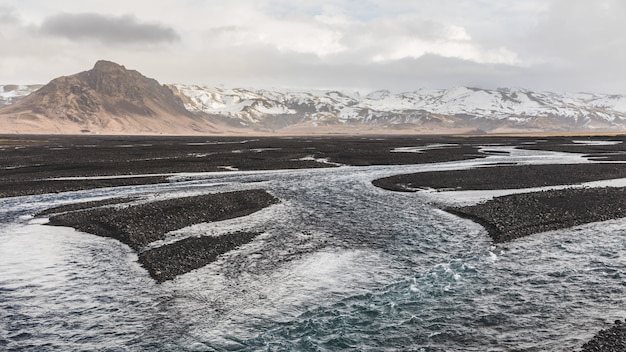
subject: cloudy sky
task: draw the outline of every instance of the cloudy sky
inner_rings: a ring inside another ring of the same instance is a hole
[[[460,85],[485,88],[514,87],[561,92],[587,91],[626,94],[626,0],[371,0],[76,0],[0,0],[0,84],[46,83],[56,77],[90,69],[98,59],[112,60],[165,83],[183,83],[267,88],[271,87],[406,91],[422,88],[446,88]]]

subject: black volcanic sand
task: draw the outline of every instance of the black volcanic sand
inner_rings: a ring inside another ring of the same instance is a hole
[[[566,164],[562,165],[536,165],[485,167],[463,170],[441,171],[397,175],[372,181],[374,185],[389,190],[396,191],[413,192],[417,190],[431,188],[439,190],[483,190],[514,189],[577,184],[579,183],[620,178],[626,178],[626,164]]]
[[[619,320],[617,320],[614,325],[610,328],[599,331],[592,339],[583,345],[581,352],[621,352],[626,351],[626,324]]]
[[[72,227],[81,231],[101,236],[114,238],[128,245],[136,251],[155,241],[165,239],[165,233],[199,223],[223,220],[248,215],[277,202],[276,198],[263,190],[249,190],[171,199],[121,207],[110,207],[73,211],[51,217],[48,225]],[[216,237],[187,239],[140,253],[139,261],[148,271],[153,278],[160,282],[205,265],[216,259],[220,255],[252,240],[258,234],[254,233],[234,233]]]
[[[495,198],[486,202],[470,206],[444,208],[449,212],[476,221],[485,227],[492,238],[497,244],[532,234],[547,231],[571,227],[588,223],[608,220],[626,217],[626,188],[607,188],[575,188],[509,195]]]
[[[313,137],[279,138],[202,137],[56,136],[0,136],[0,197],[7,197],[60,192],[107,187],[167,182],[166,177],[156,175],[185,172],[210,172],[223,171],[233,168],[240,170],[263,170],[334,167],[333,163],[357,166],[415,164],[468,159],[486,156],[478,152],[477,146],[486,143],[506,141],[492,138],[478,138],[429,136],[389,137]],[[392,153],[393,148],[423,146],[434,143],[454,143],[453,147],[429,150],[422,153]],[[114,179],[52,180],[61,177],[91,177],[95,176],[128,176]],[[326,159],[329,163],[319,162],[312,159]],[[134,175],[153,175],[149,177],[130,177]]]

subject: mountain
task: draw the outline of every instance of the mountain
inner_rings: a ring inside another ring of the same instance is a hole
[[[622,130],[626,128],[626,97],[619,95],[595,94],[590,93],[560,94],[548,92],[535,92],[523,89],[505,89],[491,90],[462,87],[447,89],[425,89],[396,94],[383,90],[364,95],[355,92],[234,89],[207,86],[179,85],[169,86],[180,96],[188,110],[221,116],[244,125],[271,130],[323,129],[335,129],[347,126],[360,126],[391,131],[414,130],[429,131],[475,129],[493,132],[526,131],[575,131]]]
[[[212,124],[208,120],[198,117],[186,109],[178,96],[174,95],[170,88],[142,75],[138,72],[108,61],[98,61],[92,69],[73,75],[56,78],[49,83],[14,103],[0,108],[0,133],[59,133],[64,134],[77,133],[134,134],[191,134],[219,132],[221,128]]]
[[[251,89],[175,84],[165,85],[112,62],[98,61],[92,70],[56,79],[44,86],[0,85],[0,133],[86,133],[121,134],[224,134],[414,133],[518,132],[615,131],[626,129],[626,96],[586,93],[564,94],[516,89],[491,90],[463,87],[447,89],[420,89],[412,92],[398,93],[382,90],[363,95],[357,92],[324,90]]]

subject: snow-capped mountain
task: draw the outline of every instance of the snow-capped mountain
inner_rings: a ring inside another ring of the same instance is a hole
[[[353,91],[320,90],[252,89],[175,84],[167,86],[183,100],[185,108],[208,122],[228,126],[234,129],[253,130],[258,132],[313,133],[317,131],[330,132],[370,131],[377,132],[392,131],[425,132],[482,130],[487,132],[530,131],[619,130],[626,130],[626,96],[588,93],[575,93],[561,94],[549,92],[536,92],[520,88],[491,90],[462,87],[447,89],[420,89],[412,92],[398,93],[382,90],[363,95]],[[0,85],[0,107],[12,104],[43,86]]]
[[[506,89],[490,90],[462,87],[447,89],[424,89],[396,94],[384,90],[362,95],[356,92],[279,90],[229,89],[220,87],[184,85],[177,84],[169,86],[181,95],[187,109],[233,120],[244,126],[265,127],[275,129],[290,125],[307,123],[311,126],[332,125],[358,123],[400,129],[409,125],[436,129],[441,127],[452,128],[473,128],[485,130],[523,129],[538,130],[563,130],[620,129],[626,127],[626,96],[587,93],[561,94],[546,92],[535,92],[523,89]]]

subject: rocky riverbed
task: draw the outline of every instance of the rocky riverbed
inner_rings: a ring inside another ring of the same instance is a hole
[[[626,194],[624,188],[612,187],[608,188],[571,188],[538,192],[530,192],[499,197],[475,205],[459,207],[444,207],[445,211],[474,220],[484,226],[494,241],[499,243],[536,233],[565,228],[592,222],[602,221],[626,217]],[[626,165],[619,163],[585,163],[580,164],[546,165],[508,165],[459,170],[428,172],[398,175],[375,180],[373,184],[384,189],[402,192],[414,192],[427,189],[460,191],[473,190],[521,189],[525,188],[574,185],[585,182],[626,178]]]
[[[139,261],[157,281],[161,282],[205,265],[215,260],[217,256],[248,242],[259,233],[241,233],[225,234],[218,237],[204,238],[190,238],[152,249],[143,250],[145,246],[156,241],[165,239],[168,232],[199,223],[223,220],[247,215],[278,202],[276,198],[261,189],[185,197],[130,205],[126,204],[127,199],[121,199],[116,203],[111,202],[83,204],[75,207],[54,208],[51,212],[68,211],[51,217],[48,224],[55,226],[68,226],[84,232],[117,239],[139,252]],[[112,205],[119,205],[91,208],[95,205]]]
[[[446,136],[277,138],[194,137],[190,138],[122,137],[10,137],[0,138],[0,197],[7,197],[151,183],[176,182],[168,177],[175,173],[334,167],[345,165],[360,166],[418,164],[473,159],[506,152],[489,150],[489,146],[514,146],[527,149],[548,150],[585,154],[595,161],[620,161],[624,159],[623,137],[607,137],[594,144],[577,142],[572,137],[544,138],[532,137]],[[247,215],[279,201],[265,190],[250,190],[153,201],[148,197],[119,198],[56,207],[39,213],[39,217],[50,217],[50,225],[68,226],[101,236],[115,238],[129,245],[138,255],[138,260],[157,282],[162,282],[215,261],[219,256],[251,241],[264,233],[255,230],[229,231],[214,236],[192,237],[151,247],[155,241],[167,240],[169,232],[195,224],[222,220]],[[499,197],[484,203],[466,207],[447,207],[448,211],[474,220],[484,225],[495,242],[503,242],[529,234],[626,216],[625,188],[576,189],[572,188]],[[504,165],[459,171],[446,171],[394,176],[375,181],[376,186],[398,191],[414,191],[420,188],[468,190],[509,189],[573,184],[582,182],[626,177],[625,167],[621,164],[599,164],[551,165]],[[602,331],[584,347],[583,352],[624,350],[624,324]]]
[[[158,282],[161,282],[175,278],[178,275],[183,274],[206,265],[216,260],[219,255],[226,253],[242,245],[251,241],[261,233],[256,232],[235,232],[213,237],[206,236],[200,237],[191,237],[180,240],[176,242],[140,252],[139,255],[139,263],[148,270],[149,274]]]

